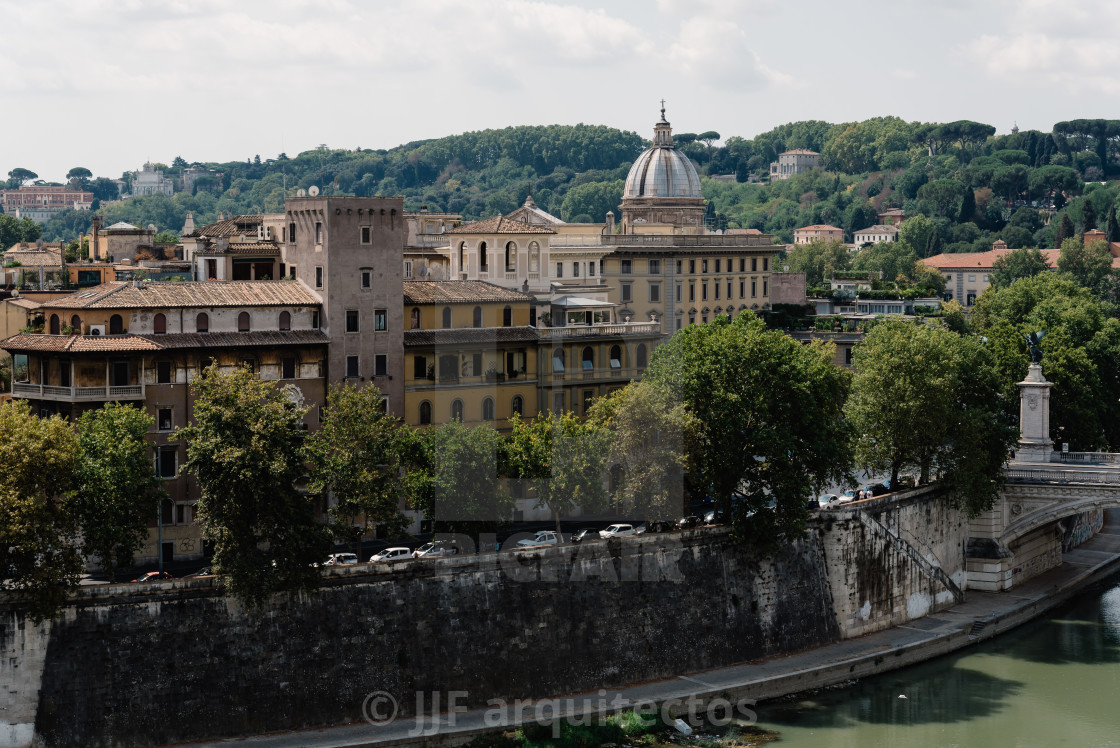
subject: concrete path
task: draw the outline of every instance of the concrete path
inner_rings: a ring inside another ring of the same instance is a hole
[[[1058,607],[1092,585],[1120,571],[1120,518],[1106,511],[1106,524],[1099,535],[1063,556],[1063,565],[1006,592],[968,591],[966,601],[947,610],[882,631],[796,653],[631,686],[513,704],[505,707],[452,712],[445,705],[438,717],[405,718],[381,724],[363,723],[189,745],[216,748],[268,746],[272,748],[453,745],[468,741],[470,736],[537,719],[629,710],[640,704],[645,709],[693,710],[702,714],[708,707],[740,706],[797,692],[839,684],[921,662],[996,636]],[[369,704],[369,713],[388,714],[385,704]]]

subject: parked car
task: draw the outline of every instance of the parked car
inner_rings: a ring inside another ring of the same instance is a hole
[[[819,506],[819,508],[824,509],[844,503],[839,495],[835,494],[822,494],[817,499]]]
[[[210,576],[214,573],[210,567],[203,567],[195,572],[189,576],[195,577]]]
[[[689,515],[678,520],[676,524],[678,529],[689,529],[697,527],[702,523],[701,517],[694,515]]]
[[[326,566],[352,565],[358,563],[358,559],[356,553],[335,553],[330,555],[323,565]]]
[[[601,539],[600,532],[597,528],[583,528],[572,536],[572,542],[579,543],[588,540],[597,540]]]
[[[423,558],[454,555],[458,553],[458,548],[450,541],[432,541],[420,547],[412,553],[413,557],[418,558]]]
[[[382,550],[370,557],[369,562],[374,563],[412,557],[412,550],[406,547],[391,547]]]
[[[666,533],[675,529],[675,524],[672,522],[661,520],[656,520],[648,522],[646,533],[657,534]]]
[[[516,543],[517,547],[531,547],[547,545],[553,545],[558,544],[559,540],[556,531],[538,531],[534,537],[520,540]]]
[[[603,539],[634,535],[634,531],[633,526],[629,524],[613,524],[604,530],[600,531],[600,537]]]
[[[822,505],[818,499],[810,499],[807,503],[806,507],[808,511],[812,511],[821,509]]]
[[[131,581],[134,583],[141,582],[151,582],[165,580],[169,580],[174,578],[169,572],[163,571],[154,571],[148,572]]]
[[[637,535],[645,534],[647,530],[646,524],[642,523],[634,527],[634,534]]]

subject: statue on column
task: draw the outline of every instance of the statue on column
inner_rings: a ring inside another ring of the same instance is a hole
[[[1041,341],[1046,332],[1040,330],[1023,336],[1027,344],[1028,352],[1030,356],[1032,364],[1041,364],[1043,352],[1040,346]]]

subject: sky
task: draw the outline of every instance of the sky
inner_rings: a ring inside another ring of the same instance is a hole
[[[85,166],[98,176],[118,177],[148,161],[228,161],[297,153],[325,144],[332,148],[391,148],[403,143],[482,129],[535,124],[603,124],[651,136],[662,98],[675,131],[750,137],[784,123],[808,118],[844,123],[887,114],[920,121],[978,120],[1007,133],[1013,125],[1048,131],[1057,120],[1120,116],[1113,105],[1120,90],[1120,1],[1097,0],[395,0],[0,0],[0,175],[21,166],[49,181],[62,181],[70,167]]]

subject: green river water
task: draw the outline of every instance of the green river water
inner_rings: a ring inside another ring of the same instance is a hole
[[[948,746],[974,746],[985,748],[1032,746],[1120,747],[1120,580],[1089,593],[1053,615],[950,656],[849,685],[758,707],[758,726],[778,732],[780,740],[772,745],[792,748],[889,746],[893,748]]]

